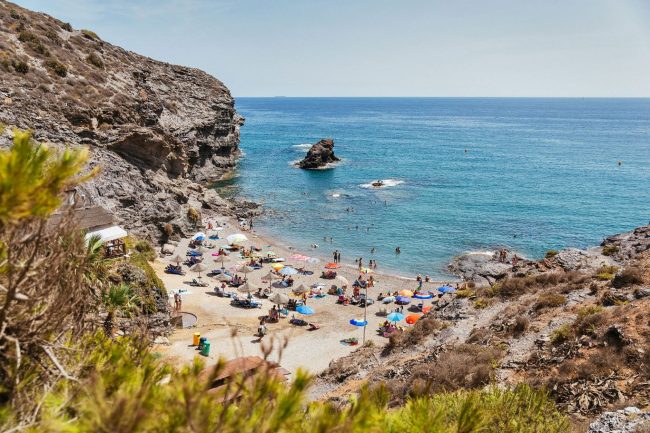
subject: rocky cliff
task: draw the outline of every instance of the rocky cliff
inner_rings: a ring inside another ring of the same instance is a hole
[[[238,156],[239,131],[244,119],[236,113],[233,98],[224,84],[206,73],[196,69],[163,63],[125,50],[104,41],[92,31],[74,29],[68,24],[46,15],[29,11],[11,3],[0,0],[0,123],[33,130],[35,139],[61,145],[87,145],[91,148],[93,166],[101,165],[101,173],[83,193],[88,200],[102,205],[115,214],[121,223],[136,234],[157,240],[172,232],[181,233],[193,230],[190,214],[197,215],[190,208],[206,213],[216,210],[229,212],[228,206],[213,190],[204,188],[208,183],[220,179],[233,168]],[[0,139],[0,146],[9,144],[9,134]]]

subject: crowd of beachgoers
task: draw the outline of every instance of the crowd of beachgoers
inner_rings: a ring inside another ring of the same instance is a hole
[[[331,263],[299,252],[293,247],[258,235],[253,229],[253,221],[224,220],[209,221],[190,238],[181,240],[172,255],[159,259],[154,267],[168,289],[173,310],[177,315],[190,314],[198,319],[192,328],[178,330],[171,336],[169,345],[158,348],[163,354],[180,362],[192,359],[198,353],[187,345],[196,332],[212,340],[212,349],[207,362],[215,362],[220,356],[229,359],[237,356],[258,355],[266,345],[282,350],[282,365],[292,371],[300,367],[316,372],[326,368],[330,361],[346,354],[355,346],[366,340],[380,341],[412,325],[431,309],[449,301],[459,285],[433,281],[429,276],[409,278],[380,273],[374,260],[366,262],[361,257],[349,264],[342,263],[340,251],[333,251]]]

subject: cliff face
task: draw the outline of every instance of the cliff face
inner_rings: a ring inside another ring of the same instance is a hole
[[[202,185],[221,178],[234,167],[238,156],[239,129],[244,120],[235,111],[233,98],[223,83],[200,70],[163,63],[128,51],[103,41],[91,31],[71,29],[70,25],[46,15],[29,11],[11,3],[0,0],[0,123],[33,130],[36,139],[56,144],[87,145],[91,149],[92,165],[101,165],[101,174],[88,185],[85,196],[115,213],[124,226],[140,235],[155,239],[162,238],[165,224],[170,224],[176,233],[193,230],[186,213],[192,207],[207,213],[217,208],[224,211],[227,206],[212,190],[203,189]],[[0,139],[0,145],[8,145],[7,135]]]

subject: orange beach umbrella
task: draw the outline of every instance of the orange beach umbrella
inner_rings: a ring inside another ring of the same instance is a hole
[[[399,291],[399,295],[401,296],[408,297],[413,297],[413,292],[407,289],[402,289],[404,290]]]
[[[406,323],[411,325],[415,323],[420,319],[422,315],[420,314],[413,314],[406,316],[406,320],[405,318]]]
[[[340,268],[340,265],[336,263],[330,262],[331,263],[327,263],[325,266],[326,269],[336,269]]]

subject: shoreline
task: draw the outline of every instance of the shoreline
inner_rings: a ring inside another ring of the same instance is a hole
[[[227,360],[240,356],[262,356],[264,346],[273,347],[271,358],[277,361],[292,374],[301,367],[314,375],[326,369],[332,361],[347,355],[361,346],[363,329],[350,325],[349,320],[364,318],[364,308],[353,305],[338,304],[336,295],[328,295],[322,298],[308,298],[307,304],[315,310],[315,315],[303,316],[291,311],[289,317],[268,325],[268,334],[261,343],[256,335],[260,316],[265,315],[273,305],[266,299],[261,299],[262,309],[243,309],[232,306],[229,298],[216,297],[213,288],[219,284],[217,280],[203,275],[203,280],[209,283],[208,287],[192,287],[185,284],[198,276],[184,265],[186,276],[170,275],[163,271],[172,256],[157,258],[152,265],[156,273],[164,283],[170,296],[178,289],[184,289],[181,311],[197,315],[198,321],[194,327],[174,330],[167,344],[159,344],[154,347],[165,361],[175,365],[185,365],[198,357],[208,365],[214,365],[221,356]],[[379,271],[371,273],[375,281],[375,287],[368,289],[368,296],[376,301],[367,308],[366,340],[383,345],[387,340],[374,331],[387,319],[378,313],[385,308],[389,312],[397,308],[395,304],[384,304],[377,301],[378,294],[406,289],[415,291],[417,284],[415,279]],[[234,233],[244,233],[250,241],[244,243],[245,247],[256,246],[265,251],[269,250],[286,259],[285,264],[303,265],[288,259],[292,254],[304,254],[304,250],[277,239],[255,231],[241,231],[236,218],[216,215],[205,221],[217,221],[225,227],[219,233],[220,241],[211,241],[217,248],[223,245],[227,236]],[[337,280],[322,280],[320,275],[326,260],[315,264],[305,263],[305,270],[313,271],[312,275],[295,275],[295,287],[302,284],[308,287],[320,283],[326,291],[333,284],[342,284]],[[197,350],[189,346],[196,331],[210,340],[212,353],[207,357],[199,356]],[[249,284],[255,288],[270,286],[262,278],[271,268],[266,263],[262,269],[247,274]],[[337,274],[348,279],[348,295],[352,292],[351,284],[359,274],[357,267],[342,262]],[[320,325],[320,329],[312,332],[301,326],[290,325],[288,320],[292,315]],[[228,269],[244,261],[238,253],[232,253],[226,257],[224,267]],[[215,249],[209,251],[204,262],[211,269],[221,267],[220,260],[214,261],[210,255]],[[432,281],[423,284],[423,291],[433,291],[447,281]],[[187,238],[179,242],[174,253],[184,256],[189,242]],[[344,345],[341,340],[358,337],[359,345]],[[292,295],[291,289],[274,286],[272,291]],[[423,301],[414,299],[412,303],[432,304],[430,300]],[[232,288],[226,288],[242,297],[247,296]],[[404,315],[409,315],[408,306],[404,308]],[[308,255],[319,257],[307,250]]]

